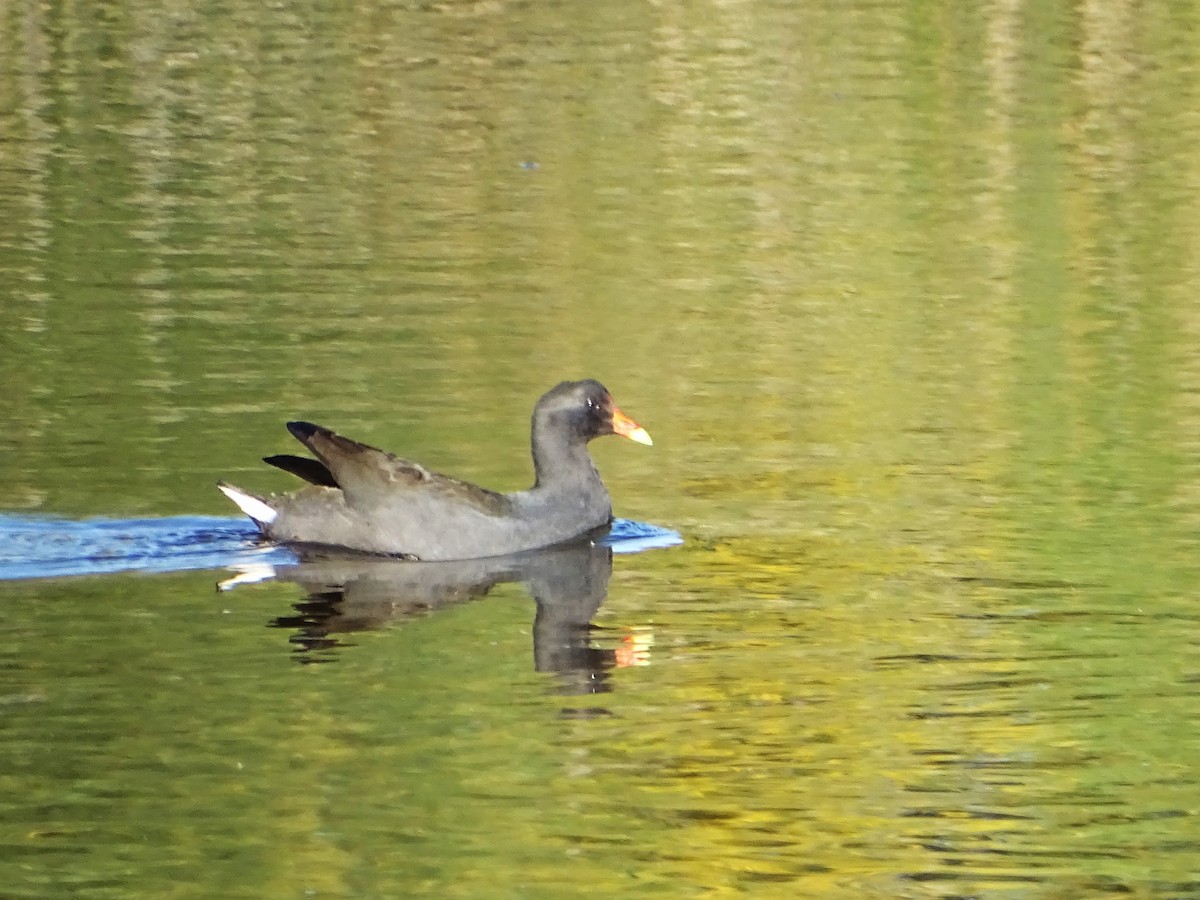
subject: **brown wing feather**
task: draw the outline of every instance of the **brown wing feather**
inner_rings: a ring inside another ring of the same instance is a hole
[[[348,505],[361,508],[378,504],[398,492],[424,490],[471,505],[488,514],[502,514],[506,508],[505,497],[469,483],[431,472],[416,463],[345,437],[319,426],[303,422],[288,422],[287,429],[323,463],[345,495]]]

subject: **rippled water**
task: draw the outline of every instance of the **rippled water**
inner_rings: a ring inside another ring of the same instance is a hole
[[[1199,791],[1197,611],[1200,416],[1198,18],[1185,4],[1122,4],[466,3],[189,9],[132,2],[94,10],[51,2],[7,6],[0,15],[0,560],[6,640],[0,642],[0,883],[11,897],[806,896],[986,897],[1195,896]],[[528,411],[552,383],[596,376],[655,438],[653,449],[600,440],[592,446],[619,515],[682,534],[682,545],[614,556],[605,545],[476,568],[332,567],[255,546],[213,484],[224,477],[257,491],[288,484],[258,458],[292,450],[282,422],[303,417],[499,490],[528,485]]]

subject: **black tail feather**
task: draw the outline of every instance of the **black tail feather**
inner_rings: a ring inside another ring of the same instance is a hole
[[[328,430],[316,425],[308,422],[300,421],[291,421],[286,423],[287,430],[298,440],[306,445],[313,434]]]
[[[333,487],[339,486],[329,469],[320,461],[310,458],[284,454],[264,457],[264,462],[295,475],[314,485]]]

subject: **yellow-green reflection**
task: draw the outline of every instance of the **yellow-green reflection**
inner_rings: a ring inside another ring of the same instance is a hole
[[[184,7],[14,2],[0,11],[0,479],[7,509],[82,515],[226,511],[212,481],[281,486],[256,460],[288,446],[280,422],[301,415],[499,488],[527,479],[526,422],[534,398],[558,378],[597,375],[657,440],[652,452],[596,445],[619,513],[684,529],[687,548],[618,561],[601,624],[652,631],[651,665],[618,672],[602,718],[568,718],[529,661],[530,608],[517,591],[361,637],[333,666],[290,667],[282,634],[260,627],[294,599],[281,584],[217,599],[198,576],[9,586],[3,827],[3,882],[28,896],[61,896],[71,884],[98,895],[571,896],[585,893],[1074,896],[1110,889],[1175,896],[1191,891],[1195,782],[1193,594],[1199,422],[1197,12],[1188,4],[659,4],[479,3]]]

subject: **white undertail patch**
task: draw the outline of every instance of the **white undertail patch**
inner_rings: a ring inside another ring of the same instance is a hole
[[[270,525],[275,519],[279,513],[262,500],[226,483],[218,483],[218,488],[231,500],[250,518],[261,525]]]

